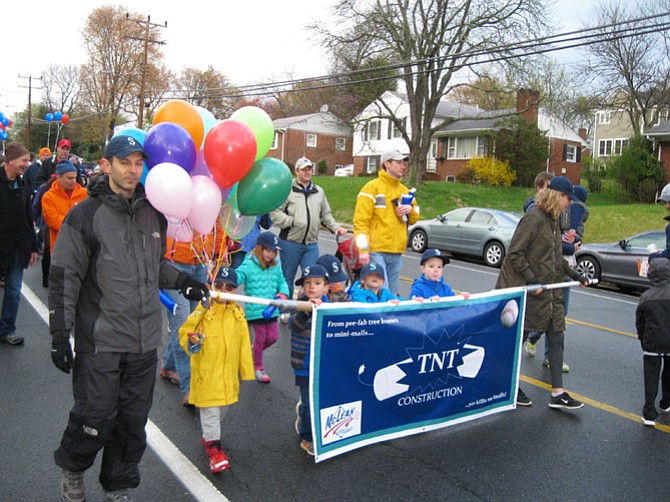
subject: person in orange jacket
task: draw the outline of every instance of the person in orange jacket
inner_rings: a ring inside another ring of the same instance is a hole
[[[42,198],[42,214],[45,222],[49,229],[50,243],[50,253],[54,252],[53,251],[60,228],[69,210],[88,196],[88,191],[76,182],[77,171],[72,162],[65,160],[58,163],[56,167],[57,178]]]

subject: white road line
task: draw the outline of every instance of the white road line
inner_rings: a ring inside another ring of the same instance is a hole
[[[147,445],[156,453],[158,457],[197,500],[205,502],[214,501],[225,502],[229,500],[208,480],[150,419],[146,425]],[[49,315],[47,306],[43,304],[39,297],[23,282],[22,287],[22,294],[45,323],[49,323]]]

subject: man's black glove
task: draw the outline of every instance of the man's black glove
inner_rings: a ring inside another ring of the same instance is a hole
[[[200,282],[195,280],[188,275],[183,281],[180,287],[181,292],[184,297],[189,300],[194,301],[205,301],[209,296],[209,291],[206,285]]]
[[[66,373],[69,374],[73,364],[74,358],[69,338],[69,334],[65,333],[61,334],[53,334],[51,354],[52,361],[57,368]]]
[[[589,286],[590,284],[590,279],[584,274],[579,274],[576,279],[582,286]]]

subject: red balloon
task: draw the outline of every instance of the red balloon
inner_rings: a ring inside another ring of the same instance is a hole
[[[13,120],[11,119],[9,119],[9,123],[8,123],[7,127],[11,127],[13,124]]]
[[[207,166],[217,184],[222,188],[230,187],[245,176],[249,171],[254,163],[257,149],[255,137],[251,128],[240,122],[228,119],[218,123],[211,128],[205,140],[203,151]]]
[[[0,124],[0,130],[5,130],[5,126],[1,123]]]
[[[70,120],[70,116],[67,114],[63,114],[61,118],[62,125],[63,124],[68,124]]]

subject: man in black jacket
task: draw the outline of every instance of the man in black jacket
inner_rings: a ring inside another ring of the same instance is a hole
[[[23,269],[37,262],[37,246],[30,200],[30,194],[21,177],[30,164],[30,152],[20,143],[8,143],[6,147],[4,163],[0,169],[0,269],[5,273],[5,282],[0,323],[0,342],[12,345],[19,345],[24,342],[24,338],[16,334],[16,321],[20,300]]]
[[[52,256],[49,287],[50,331],[52,335],[52,360],[57,367],[68,374],[73,368],[73,386],[75,402],[59,447],[55,453],[56,464],[62,468],[61,496],[63,501],[80,501],[85,499],[83,476],[85,470],[93,464],[99,450],[104,449],[99,479],[105,492],[105,501],[131,500],[127,490],[138,486],[140,481],[138,465],[146,447],[145,427],[151,405],[158,357],[157,350],[161,340],[162,313],[158,287],[178,289],[190,300],[202,300],[209,295],[206,286],[172,267],[164,259],[167,221],[149,203],[140,180],[146,155],[139,143],[129,136],[116,136],[107,146],[104,162],[108,173],[96,179],[89,189],[89,197],[71,209],[63,222]],[[76,351],[73,358],[69,337],[73,327]]]

